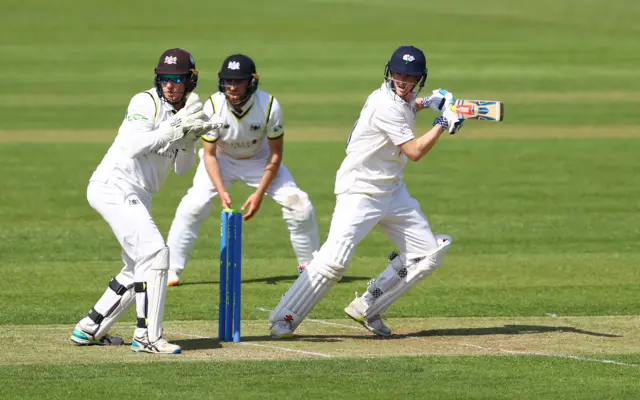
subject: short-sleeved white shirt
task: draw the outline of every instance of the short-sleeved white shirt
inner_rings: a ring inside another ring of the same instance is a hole
[[[234,112],[232,107],[227,101],[223,92],[215,92],[204,104],[204,112],[209,119],[214,115],[220,118],[221,128],[209,132],[202,136],[203,140],[217,143],[217,151],[237,159],[244,159],[254,157],[260,157],[268,153],[269,149],[267,139],[277,139],[284,134],[282,111],[278,102],[272,95],[258,89],[243,107],[243,112],[240,116]]]
[[[414,102],[408,103],[402,99],[384,82],[381,87],[373,92],[368,98],[353,129],[348,141],[346,152],[346,157],[337,173],[335,185],[335,194],[348,193],[357,193],[378,194],[392,191],[402,184],[403,172],[407,159],[400,151],[398,146],[414,138],[413,131],[415,127],[416,109]]]

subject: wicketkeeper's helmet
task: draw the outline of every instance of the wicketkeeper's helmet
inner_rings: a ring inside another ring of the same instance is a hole
[[[160,75],[185,75],[186,79],[186,84],[185,93],[183,99],[196,88],[198,80],[198,72],[195,68],[195,61],[193,57],[188,51],[179,48],[167,49],[161,56],[155,69],[155,87],[160,98],[164,97],[160,80]]]

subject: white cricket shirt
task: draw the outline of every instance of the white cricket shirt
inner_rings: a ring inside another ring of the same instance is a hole
[[[184,144],[179,141],[173,143],[166,152],[159,153],[166,143],[158,139],[157,134],[153,131],[158,129],[160,123],[168,119],[176,113],[175,108],[163,99],[159,98],[155,88],[136,94],[131,100],[124,118],[117,135],[113,143],[91,177],[90,181],[106,182],[110,178],[116,178],[121,179],[134,187],[145,191],[151,194],[155,194],[165,182],[177,158],[185,155],[181,148]],[[199,96],[192,92],[189,96]]]
[[[242,114],[236,114],[223,93],[219,92],[214,93],[204,104],[204,111],[207,117],[215,115],[221,118],[222,127],[209,132],[202,136],[203,140],[217,143],[217,152],[225,154],[233,158],[240,159],[255,157],[265,157],[269,151],[267,139],[276,139],[284,134],[282,111],[278,102],[272,95],[258,89],[243,107]]]
[[[395,94],[393,90],[384,82],[381,87],[373,92],[368,98],[349,137],[346,150],[346,157],[336,175],[335,194],[348,193],[355,193],[378,194],[392,191],[402,184],[403,172],[408,158],[402,154],[398,146],[414,138],[413,132],[415,125],[416,111],[415,102],[407,103]]]

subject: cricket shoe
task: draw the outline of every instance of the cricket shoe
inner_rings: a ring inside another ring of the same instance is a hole
[[[391,336],[392,330],[386,326],[379,315],[374,316],[367,318],[363,315],[367,307],[366,306],[360,297],[356,297],[344,310],[346,315],[362,325],[367,329],[377,335],[386,337]]]
[[[299,276],[300,275],[307,269],[307,266],[305,265],[299,265],[297,268]]]
[[[291,323],[287,321],[277,321],[271,325],[270,332],[272,338],[281,339],[293,339],[293,331],[291,327]]]
[[[167,286],[171,287],[172,286],[179,286],[180,284],[180,279],[178,274],[174,270],[170,269],[168,271],[168,275]]]
[[[82,346],[116,346],[123,345],[124,341],[122,337],[114,336],[107,334],[98,339],[95,338],[90,334],[76,327],[74,329],[70,338],[71,342],[77,345]]]
[[[144,352],[156,354],[181,354],[181,348],[177,345],[172,344],[161,338],[152,343],[149,340],[148,335],[144,335],[144,337],[138,337],[134,335],[131,346],[131,350],[134,352]]]

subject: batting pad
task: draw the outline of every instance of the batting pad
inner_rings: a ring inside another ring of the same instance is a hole
[[[278,305],[269,318],[270,322],[285,321],[290,323],[293,331],[312,310],[315,306],[343,276],[346,266],[335,261],[347,262],[353,250],[353,243],[347,240],[341,240],[332,248],[336,251],[330,251],[326,244],[320,252],[316,253],[314,258],[308,267],[298,278],[283,297]],[[323,258],[324,254],[329,255],[333,262]]]
[[[376,298],[374,303],[364,311],[364,318],[370,318],[381,314],[387,310],[398,298],[439,267],[444,259],[444,255],[452,243],[452,238],[447,235],[436,235],[438,246],[434,251],[418,261],[407,262],[403,255],[396,257],[388,267],[382,273],[378,279],[384,278],[388,281],[388,276],[396,273],[398,278],[395,285],[388,289]],[[406,272],[401,274],[397,274],[404,269],[398,269],[398,265],[394,264],[396,259],[401,259],[406,267]]]
[[[163,330],[162,321],[164,309],[168,278],[169,260],[169,249],[165,247],[157,253],[147,273],[147,282],[148,312],[147,316],[148,324],[148,336],[151,343],[155,342],[162,337]]]

